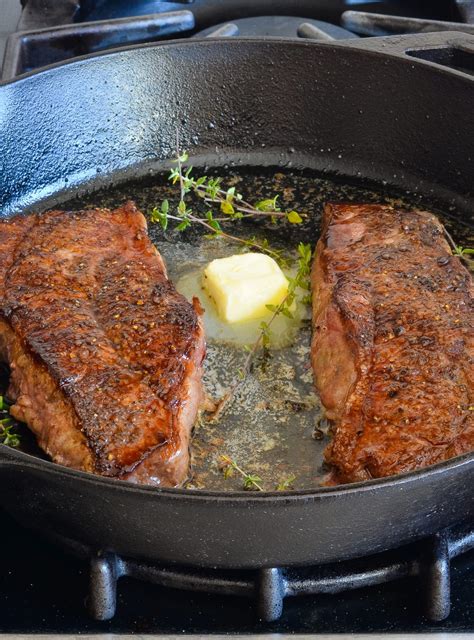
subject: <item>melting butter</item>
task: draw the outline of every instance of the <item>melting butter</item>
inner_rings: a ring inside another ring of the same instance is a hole
[[[268,322],[272,316],[272,311],[262,318],[232,323],[228,323],[220,319],[216,309],[214,303],[202,286],[203,268],[197,268],[183,275],[175,284],[178,291],[191,301],[194,296],[198,298],[204,310],[203,319],[207,340],[237,345],[253,345],[260,333],[260,325],[262,321]],[[293,318],[287,318],[280,313],[271,324],[271,339],[270,348],[281,348],[292,344],[303,320],[309,317],[309,307],[301,303],[301,295],[296,302],[294,312],[292,309]],[[288,276],[295,275],[288,271]]]

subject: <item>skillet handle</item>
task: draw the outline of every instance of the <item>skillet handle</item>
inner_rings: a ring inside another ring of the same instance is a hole
[[[446,31],[444,32],[436,32],[415,34],[343,40],[337,42],[337,46],[359,49],[400,57],[415,59],[419,62],[433,66],[442,66],[453,69],[467,77],[474,79],[474,36],[454,31]]]

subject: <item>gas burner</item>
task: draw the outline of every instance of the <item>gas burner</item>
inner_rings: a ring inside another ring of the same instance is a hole
[[[286,16],[257,16],[259,17],[244,18],[225,23],[218,24],[198,32],[194,37],[228,37],[232,36],[261,37],[288,37],[292,38],[303,37],[321,40],[337,40],[358,37],[348,30],[327,22],[300,17]]]

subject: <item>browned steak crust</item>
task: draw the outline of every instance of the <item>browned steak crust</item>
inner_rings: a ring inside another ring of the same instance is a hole
[[[102,209],[75,212],[52,211],[42,215],[0,221],[1,272],[3,296],[1,300],[0,348],[12,369],[10,394],[15,398],[12,414],[29,424],[42,447],[59,463],[100,474],[148,484],[171,486],[179,485],[187,476],[189,435],[201,400],[201,365],[205,350],[203,331],[198,312],[176,290],[167,278],[164,262],[148,238],[144,216],[130,203],[114,211]]]
[[[328,416],[333,421],[334,437],[326,452],[326,460],[334,467],[333,481],[348,482],[390,475],[423,467],[474,450],[473,288],[471,275],[458,258],[451,255],[441,224],[432,214],[422,211],[409,212],[379,205],[333,204],[325,208],[322,236],[317,246],[312,276],[313,296],[313,328],[312,361],[316,383]]]

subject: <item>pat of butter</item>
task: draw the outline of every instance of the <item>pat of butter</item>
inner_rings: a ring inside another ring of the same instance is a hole
[[[266,255],[259,253],[247,253],[214,260],[209,263],[204,271],[203,286],[214,302],[221,319],[229,323],[233,323],[260,318],[270,313],[265,305],[277,305],[281,303],[288,291],[288,281],[275,260]]]

